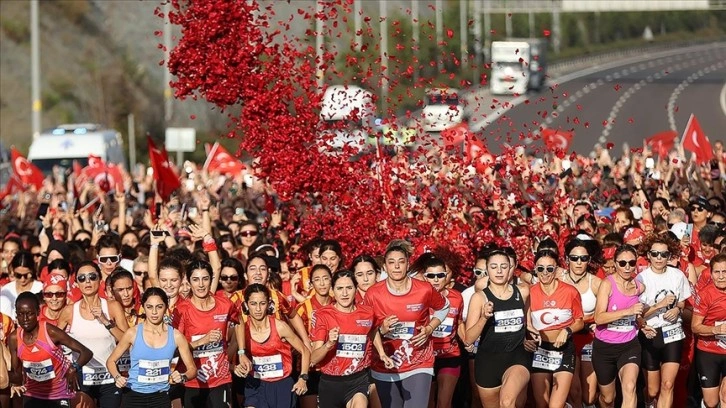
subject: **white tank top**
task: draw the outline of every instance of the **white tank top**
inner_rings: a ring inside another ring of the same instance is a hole
[[[115,337],[100,323],[96,319],[92,320],[87,320],[82,317],[80,311],[81,300],[73,305],[73,316],[71,325],[68,334],[93,352],[93,358],[82,368],[82,376],[84,385],[95,385],[110,384],[114,382],[106,368],[106,362],[116,345]],[[109,316],[107,300],[100,298],[102,312],[108,317]],[[78,358],[78,354],[74,353],[73,361]]]
[[[592,274],[589,274],[588,281],[588,289],[585,293],[581,293],[581,299],[583,311],[585,315],[593,314],[595,310],[596,306],[597,299],[592,289]]]

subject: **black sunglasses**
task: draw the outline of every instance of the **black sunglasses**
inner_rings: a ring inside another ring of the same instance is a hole
[[[692,212],[697,212],[706,211],[705,209],[699,206],[692,206],[690,207],[689,207]]]
[[[619,266],[624,268],[626,265],[632,267],[634,267],[637,263],[637,261],[635,260],[625,261],[627,260],[618,260],[620,261],[616,261],[616,262]]]
[[[722,227],[726,226],[726,223],[717,222],[713,221],[709,221],[708,223],[709,225],[713,225],[717,227],[718,228],[724,228]]]
[[[144,277],[148,276],[148,272],[146,271],[142,271],[134,270],[133,272],[135,276],[144,276]]]
[[[670,253],[669,251],[656,251],[653,250],[649,251],[649,253],[652,258],[656,258],[660,257],[662,258],[669,259],[671,254]]]
[[[30,278],[31,274],[31,273],[20,274],[18,273],[14,273],[15,280],[16,279],[24,279]]]
[[[220,278],[221,281],[234,281],[232,282],[238,281],[239,277],[236,275],[221,275]]]
[[[536,270],[538,274],[548,273],[549,274],[554,273],[556,269],[556,267],[551,265],[547,266],[543,266],[541,265],[536,267]]]
[[[588,255],[569,255],[568,258],[570,262],[579,262],[577,261],[585,262],[589,262],[590,258],[590,256]]]
[[[258,235],[258,232],[256,231],[240,231],[238,234],[239,236],[244,237],[254,237]]]
[[[428,273],[424,274],[424,277],[428,279],[443,279],[446,277],[446,273],[445,272],[441,272],[439,273]]]
[[[98,274],[94,272],[94,273],[85,274],[81,275],[77,275],[76,279],[78,283],[83,283],[87,280],[94,282],[98,280],[99,279],[99,275]]]

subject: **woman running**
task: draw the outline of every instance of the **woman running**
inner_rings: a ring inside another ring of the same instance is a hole
[[[235,373],[241,377],[253,376],[245,379],[245,407],[294,408],[296,404],[296,396],[304,394],[307,389],[308,371],[310,364],[310,352],[288,324],[271,315],[270,290],[261,284],[251,284],[245,290],[245,301],[242,312],[250,317],[243,323],[246,349],[241,349],[238,353],[247,355],[252,361],[251,367],[240,363],[235,369]],[[291,376],[292,368],[292,347],[301,355],[301,374],[296,382]]]
[[[667,235],[650,234],[641,245],[641,251],[646,252],[650,265],[635,278],[644,285],[645,289],[639,299],[646,307],[644,314],[648,327],[655,330],[655,335],[648,335],[652,331],[640,332],[639,336],[642,349],[642,366],[646,373],[646,403],[651,406],[657,397],[657,408],[668,408],[673,405],[674,385],[680,365],[685,335],[681,316],[686,302],[691,296],[690,284],[683,272],[666,264],[672,255],[679,252],[679,243],[675,240],[669,239]]]
[[[178,305],[173,315],[172,326],[178,329],[187,339],[191,345],[194,362],[197,369],[197,377],[185,382],[184,407],[229,407],[231,403],[231,377],[227,352],[227,332],[230,322],[234,322],[237,317],[232,302],[222,294],[214,295],[211,289],[213,275],[212,266],[205,261],[197,260],[188,266],[186,274],[191,285],[192,295],[190,299]],[[186,366],[182,364],[177,369],[181,371]]]
[[[311,271],[311,281],[313,292],[311,296],[298,306],[297,311],[303,320],[308,333],[312,333],[312,328],[315,323],[317,316],[317,312],[334,301],[331,295],[331,283],[332,275],[329,267],[324,264],[314,265]],[[318,387],[320,380],[321,372],[315,367],[311,367],[307,384],[307,391],[300,399],[300,404],[301,408],[315,408],[317,404]]]
[[[58,325],[58,321],[64,309],[68,307],[67,290],[68,286],[66,277],[58,273],[51,273],[45,276],[42,295],[43,293],[44,304],[42,305],[39,317],[40,321],[44,321],[56,326]]]
[[[410,278],[407,273],[409,264],[408,253],[403,247],[395,245],[388,248],[384,256],[387,279],[377,283],[368,290],[364,302],[371,306],[376,314],[376,323],[383,338],[383,351],[394,363],[392,367],[387,365],[385,359],[373,359],[372,374],[382,406],[394,408],[425,407],[428,403],[434,364],[433,343],[429,340],[433,332],[446,317],[449,309],[448,301],[427,282]]]
[[[23,408],[70,407],[70,400],[78,389],[78,375],[81,367],[88,363],[94,354],[89,349],[57,327],[47,323],[39,321],[40,305],[37,297],[28,291],[18,295],[15,306],[18,318],[18,329],[8,339],[11,356],[11,365],[14,369],[9,372],[9,379],[14,389],[23,395]],[[77,359],[73,364],[64,356],[61,346],[65,346],[78,355]]]
[[[695,361],[703,395],[703,405],[708,408],[726,407],[726,254],[722,253],[715,256],[711,261],[711,281],[699,290],[695,298],[692,322],[692,331],[697,337]]]
[[[313,349],[311,364],[318,364],[322,373],[319,386],[318,403],[319,408],[366,408],[368,404],[369,378],[373,338],[376,333],[374,323],[375,317],[372,308],[356,303],[357,289],[353,271],[342,270],[333,275],[332,286],[336,302],[321,309],[316,314],[316,320],[311,334]],[[387,358],[381,349],[379,354]]]
[[[119,343],[109,357],[106,364],[115,381],[115,385],[122,389],[128,386],[130,390],[123,395],[123,408],[140,407],[169,407],[171,403],[169,395],[170,384],[181,384],[196,377],[197,372],[187,340],[180,332],[163,321],[168,307],[168,298],[165,292],[158,288],[152,287],[145,291],[141,300],[145,313],[145,321],[127,330]],[[130,350],[131,365],[127,378],[121,374],[117,365],[118,360]],[[172,368],[172,360],[177,350],[187,369],[183,374]]]
[[[447,268],[443,260],[433,256],[426,259],[421,266],[423,278],[449,301],[449,310],[447,316],[432,334],[435,359],[434,368],[434,385],[431,392],[431,397],[437,408],[451,408],[453,394],[461,372],[462,361],[459,340],[464,337],[464,325],[460,325],[463,300],[461,293],[449,286],[453,279],[453,274],[450,268]]]
[[[595,315],[596,330],[593,345],[593,365],[597,378],[600,394],[599,400],[602,407],[613,407],[616,393],[616,376],[620,378],[623,400],[621,407],[632,408],[636,407],[636,384],[641,358],[641,347],[637,337],[644,307],[639,301],[639,297],[645,290],[642,284],[635,279],[635,273],[638,255],[636,249],[628,245],[622,245],[615,252],[616,272],[603,280],[598,291]]]
[[[475,376],[482,407],[502,407],[511,408],[517,406],[517,399],[522,394],[526,394],[526,389],[530,376],[529,370],[532,360],[531,354],[525,350],[524,344],[526,332],[525,321],[527,300],[529,296],[528,287],[512,285],[509,281],[509,256],[502,250],[496,249],[488,253],[487,262],[488,286],[481,292],[475,292],[469,304],[466,323],[465,344],[472,344],[479,338],[479,344],[475,359]]]
[[[575,368],[575,348],[572,336],[584,327],[582,306],[580,294],[574,286],[556,279],[557,265],[557,254],[549,250],[544,250],[537,253],[535,260],[535,269],[538,282],[530,288],[530,307],[528,315],[528,326],[534,331],[534,337],[541,342],[534,354],[532,364],[532,387],[537,407],[564,407],[569,394]]]
[[[119,407],[121,403],[121,396],[114,384],[114,380],[106,368],[106,361],[128,327],[123,309],[118,302],[109,302],[100,297],[101,269],[97,264],[91,261],[81,262],[77,269],[76,280],[82,296],[81,300],[73,304],[73,308],[66,308],[61,314],[58,327],[68,332],[70,336],[74,338],[93,352],[93,359],[82,367],[81,385],[80,390],[103,407]],[[74,353],[74,358],[78,358]]]
[[[592,364],[592,343],[594,339],[594,314],[597,300],[596,295],[602,280],[588,271],[588,264],[591,258],[588,246],[582,241],[578,239],[573,239],[566,244],[565,248],[567,268],[559,275],[559,279],[574,286],[579,291],[584,317],[583,315],[584,328],[574,333],[573,338],[575,347],[576,363],[574,376],[570,391],[571,400],[577,405],[581,403],[587,406],[593,405],[597,396],[597,381]]]

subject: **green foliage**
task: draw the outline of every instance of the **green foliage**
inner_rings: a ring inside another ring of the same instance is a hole
[[[5,34],[13,41],[17,43],[26,43],[30,41],[30,30],[28,21],[24,20],[12,19],[6,19],[4,18],[0,20],[0,27]]]

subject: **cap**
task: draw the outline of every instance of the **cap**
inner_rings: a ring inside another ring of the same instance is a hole
[[[609,248],[604,248],[602,251],[604,261],[605,260],[615,259],[614,258],[616,250],[616,247],[607,247]]]
[[[61,274],[56,273],[52,273],[47,275],[43,280],[43,290],[50,286],[55,285],[62,287],[66,291],[68,287],[66,278]]]
[[[696,205],[700,206],[708,211],[712,211],[712,207],[708,200],[703,196],[697,196],[692,198],[691,198],[689,202],[689,206]]]
[[[645,237],[645,234],[643,230],[639,228],[632,227],[627,229],[624,235],[623,239],[626,244],[635,241],[638,243]]]
[[[678,222],[674,224],[671,226],[670,230],[673,234],[674,233],[679,240],[683,238],[683,237],[686,233],[688,227],[686,223],[682,222]]]

